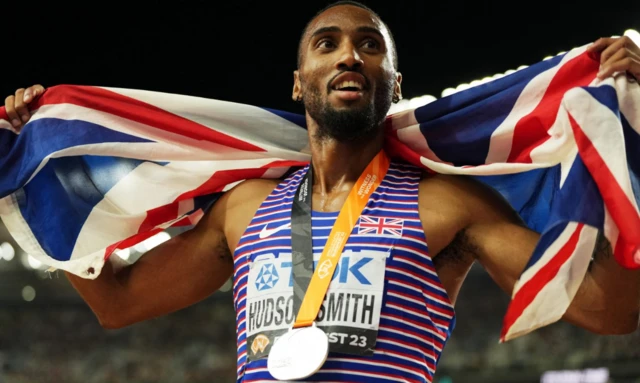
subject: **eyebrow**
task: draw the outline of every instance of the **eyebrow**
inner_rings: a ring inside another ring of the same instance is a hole
[[[357,28],[357,32],[364,33],[370,33],[374,34],[378,36],[382,39],[384,40],[384,37],[379,29],[377,28],[366,26],[362,26]]]
[[[342,31],[339,27],[335,26],[330,26],[326,27],[322,27],[314,31],[310,37],[310,39],[314,38],[315,36],[327,33],[341,32]],[[384,36],[382,34],[379,29],[373,27],[367,26],[361,26],[356,29],[357,32],[362,33],[370,33],[374,34],[378,36],[384,40]]]

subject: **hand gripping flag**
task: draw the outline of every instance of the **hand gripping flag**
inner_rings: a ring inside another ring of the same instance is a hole
[[[35,103],[34,115],[19,135],[13,131],[4,109],[0,107],[0,216],[20,247],[43,263],[88,278],[95,278],[113,251],[128,248],[169,227],[195,225],[219,195],[244,179],[280,177],[294,167],[306,165],[310,160],[304,116],[244,104],[140,90],[61,85],[49,88]],[[640,219],[638,205],[640,193],[640,87],[622,74],[602,81],[596,78],[600,61],[581,47],[495,80],[443,98],[420,107],[388,115],[386,122],[386,148],[388,153],[432,172],[474,176],[499,191],[532,229],[542,235],[515,287],[503,325],[501,340],[509,340],[561,319],[586,273],[599,231],[612,243],[616,260],[626,268],[638,268],[633,256],[640,248]]]

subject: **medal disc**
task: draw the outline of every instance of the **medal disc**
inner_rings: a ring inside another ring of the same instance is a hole
[[[275,379],[282,380],[293,380],[306,378],[319,370],[324,363],[328,355],[329,345],[328,338],[324,331],[314,326],[292,329],[279,338],[272,347],[269,354],[267,364],[268,370]]]

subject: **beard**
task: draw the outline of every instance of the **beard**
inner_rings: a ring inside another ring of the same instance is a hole
[[[327,99],[323,99],[319,88],[314,85],[308,85],[305,93],[304,102],[305,110],[319,124],[315,137],[320,140],[327,139],[334,139],[340,142],[351,142],[364,139],[374,137],[380,128],[391,106],[394,80],[390,79],[379,83],[373,96],[373,101],[366,104],[346,108],[339,110],[329,104]],[[328,87],[328,92],[332,91]]]

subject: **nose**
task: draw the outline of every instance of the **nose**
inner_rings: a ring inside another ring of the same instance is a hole
[[[342,46],[339,59],[336,63],[336,68],[341,71],[348,70],[353,70],[360,69],[364,64],[364,63],[355,46],[351,43],[347,43]]]

